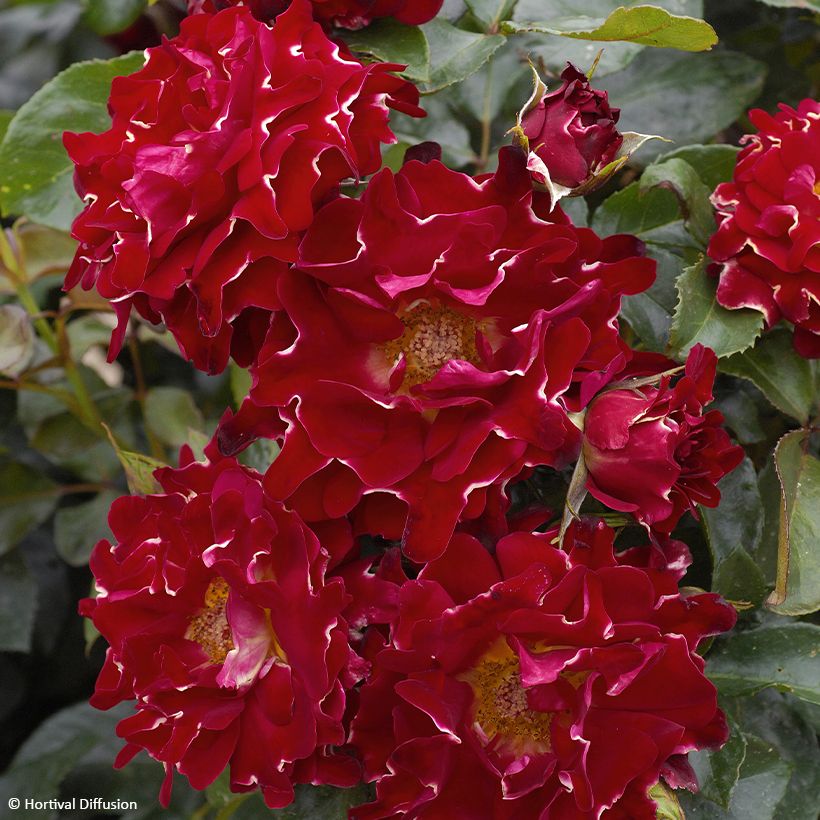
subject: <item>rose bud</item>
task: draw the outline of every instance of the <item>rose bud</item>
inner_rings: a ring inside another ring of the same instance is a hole
[[[630,154],[646,141],[657,137],[628,132],[620,133],[616,126],[621,110],[610,106],[607,92],[592,88],[590,80],[594,67],[587,75],[569,63],[561,76],[563,84],[550,92],[534,70],[534,91],[518,116],[517,126],[513,129],[514,141],[528,152],[528,167],[536,187],[548,191],[556,201],[566,195],[583,195],[603,185],[628,159]]]
[[[534,177],[546,171],[554,182],[569,188],[577,188],[596,171],[615,159],[623,139],[616,126],[620,113],[619,109],[610,107],[607,92],[593,89],[586,75],[569,62],[561,77],[563,81],[561,87],[545,94],[540,100],[522,119],[521,126],[531,146],[530,165]]]
[[[644,378],[635,386],[603,392],[590,403],[585,416],[583,454],[588,472],[586,488],[594,497],[614,510],[631,513],[645,525],[663,532],[670,532],[687,508],[695,512],[695,504],[716,508],[721,497],[716,483],[741,462],[743,449],[731,444],[728,434],[721,426],[723,418],[719,411],[703,412],[703,406],[711,402],[717,359],[712,350],[696,344],[688,355],[684,374],[673,387],[668,375],[661,376],[657,385],[647,385]]]

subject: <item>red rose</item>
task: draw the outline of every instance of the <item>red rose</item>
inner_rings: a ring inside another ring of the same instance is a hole
[[[774,117],[761,110],[751,110],[749,117],[760,133],[745,136],[732,181],[718,186],[711,199],[718,211],[719,226],[709,245],[708,253],[718,264],[713,268],[720,278],[717,293],[718,301],[727,308],[752,307],[764,313],[767,325],[772,326],[784,317],[795,325],[794,345],[800,354],[812,358],[820,357],[820,169],[820,102],[806,98],[796,109],[783,105]]]
[[[654,819],[656,809],[646,792],[662,775],[670,785],[696,788],[696,778],[685,757],[690,750],[721,745],[728,735],[725,720],[696,649],[703,639],[733,627],[735,611],[713,594],[679,595],[677,572],[631,566],[613,552],[614,531],[601,522],[572,524],[564,543],[567,553],[551,546],[556,534],[514,534],[500,540],[493,556],[469,535],[457,534],[442,557],[399,588],[398,615],[386,644],[375,630],[365,648],[374,672],[362,689],[359,710],[352,723],[351,742],[363,758],[366,779],[377,783],[377,802],[351,810],[352,820],[406,817],[423,820],[453,817],[548,820]]]
[[[529,464],[563,465],[577,457],[578,432],[566,412],[581,408],[623,365],[630,352],[618,336],[616,319],[622,294],[643,291],[653,280],[655,263],[643,257],[636,238],[617,235],[601,241],[591,230],[574,228],[559,212],[537,215],[544,199],[533,195],[523,153],[513,148],[503,150],[497,173],[478,181],[435,162],[410,161],[395,177],[388,169],[373,177],[361,199],[339,198],[322,209],[301,244],[297,268],[279,277],[277,296],[283,307],[257,360],[251,394],[237,417],[223,421],[219,441],[227,454],[257,435],[283,438],[283,449],[265,482],[274,497],[285,499],[308,520],[343,516],[356,506],[364,530],[403,538],[409,556],[424,561],[441,553],[459,519],[480,516],[490,487],[503,485]]]
[[[312,0],[316,19],[329,25],[357,29],[367,25],[374,19],[385,17],[392,17],[407,25],[419,25],[429,21],[437,14],[443,4],[443,0]],[[212,13],[243,2],[250,7],[257,18],[264,21],[271,21],[289,5],[290,0],[189,0],[188,9],[191,14],[203,11]]]
[[[673,387],[668,376],[659,380],[659,384],[604,392],[592,401],[585,414],[583,453],[589,475],[586,487],[595,498],[615,510],[633,513],[639,521],[668,533],[687,509],[694,511],[696,503],[715,508],[721,499],[716,483],[741,462],[743,449],[732,445],[728,435],[721,426],[723,418],[719,411],[703,412],[703,406],[711,402],[717,359],[713,351],[697,344],[687,358],[685,373]]]
[[[341,613],[348,601],[342,581],[324,579],[329,556],[299,517],[265,495],[259,475],[228,458],[209,463],[194,463],[188,451],[180,469],[157,471],[164,494],[121,498],[113,505],[109,520],[116,543],[99,542],[90,558],[99,596],[81,601],[81,613],[91,618],[110,645],[91,703],[104,710],[124,700],[135,700],[135,714],[121,721],[116,732],[127,742],[114,765],[122,766],[142,749],[165,764],[167,775],[160,798],[167,807],[175,767],[198,789],[205,788],[229,765],[232,790],[249,791],[258,785],[272,808],[287,805],[293,798],[293,782],[327,782],[348,787],[360,778],[354,761],[326,755],[328,746],[344,743],[345,686],[352,685],[347,627]]]
[[[610,107],[607,92],[593,89],[586,75],[569,63],[562,75],[563,84],[555,90],[547,93],[522,118],[521,127],[529,142],[529,167],[535,181],[544,184],[549,180],[570,189],[578,187],[615,159],[624,139],[615,127],[621,111]]]
[[[109,104],[113,128],[100,135],[66,133],[65,145],[76,166],[75,184],[87,204],[72,228],[81,245],[66,280],[67,289],[79,283],[111,300],[121,320],[109,353],[115,357],[121,346],[131,305],[152,322],[164,322],[174,334],[183,351],[199,368],[216,373],[224,368],[230,353],[247,365],[261,344],[271,311],[278,308],[274,282],[294,257],[300,234],[311,222],[315,206],[333,193],[342,178],[370,174],[380,167],[380,143],[396,141],[388,126],[388,105],[419,114],[417,89],[389,73],[398,66],[374,63],[364,66],[340,50],[313,21],[308,0],[296,0],[271,28],[257,20],[242,6],[216,15],[196,15],[183,21],[180,36],[148,51],[146,66],[132,76],[115,79]]]

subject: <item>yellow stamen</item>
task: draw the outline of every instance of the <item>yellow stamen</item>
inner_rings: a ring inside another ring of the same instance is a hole
[[[407,388],[430,381],[447,362],[454,360],[467,361],[475,365],[480,364],[476,344],[477,321],[445,306],[434,306],[423,301],[406,311],[400,318],[406,328],[401,337],[385,343],[382,348],[392,367],[404,356],[406,367],[403,386]]]
[[[474,693],[474,720],[490,741],[496,739],[517,753],[536,753],[546,751],[550,748],[550,725],[553,717],[552,713],[533,710],[528,705],[526,691],[522,686],[519,659],[503,640],[495,645],[463,679],[471,685]]]
[[[186,638],[199,644],[215,665],[224,663],[226,656],[234,647],[231,630],[227,620],[226,607],[229,590],[229,585],[223,578],[219,577],[212,580],[206,590],[203,609],[193,617],[185,634]]]

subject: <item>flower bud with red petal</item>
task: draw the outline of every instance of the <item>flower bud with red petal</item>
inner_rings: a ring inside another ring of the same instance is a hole
[[[583,454],[588,472],[587,488],[594,497],[614,510],[632,513],[639,521],[662,532],[670,532],[685,511],[695,509],[698,504],[713,508],[719,504],[720,493],[716,485],[722,477],[735,468],[743,458],[743,448],[733,445],[722,426],[723,418],[719,411],[704,412],[704,406],[711,402],[717,359],[713,351],[697,344],[687,358],[685,373],[673,386],[669,376],[658,376],[658,383],[605,391],[592,401],[585,414]]]

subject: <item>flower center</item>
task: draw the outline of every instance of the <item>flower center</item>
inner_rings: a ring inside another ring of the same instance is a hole
[[[552,713],[532,710],[528,705],[526,691],[522,685],[518,658],[505,643],[490,650],[465,678],[474,691],[475,721],[490,741],[497,738],[507,745],[520,751],[541,752],[549,749]]]
[[[206,591],[203,609],[191,619],[190,624],[185,634],[186,638],[199,644],[214,664],[223,664],[227,655],[234,647],[231,629],[227,621],[226,607],[229,590],[229,585],[223,578],[217,577],[211,581]]]
[[[388,360],[394,365],[404,356],[406,364],[404,386],[411,387],[431,380],[446,362],[462,359],[476,365],[480,362],[475,341],[477,324],[475,320],[445,306],[434,306],[427,303],[420,303],[406,311],[400,318],[406,328],[402,336],[384,344],[383,348]]]

